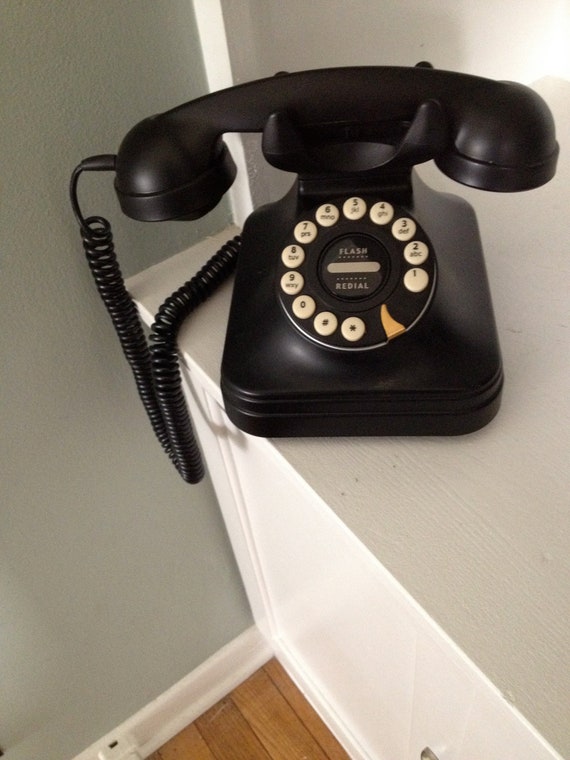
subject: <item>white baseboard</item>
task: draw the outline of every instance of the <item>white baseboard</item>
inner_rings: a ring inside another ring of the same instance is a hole
[[[256,627],[252,627],[217,652],[197,668],[118,727],[75,757],[74,760],[133,760],[147,757],[246,679],[273,656],[272,648]]]

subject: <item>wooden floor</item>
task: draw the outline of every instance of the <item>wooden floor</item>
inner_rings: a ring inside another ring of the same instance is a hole
[[[153,754],[148,760],[351,760],[275,659],[273,659],[242,684]]]

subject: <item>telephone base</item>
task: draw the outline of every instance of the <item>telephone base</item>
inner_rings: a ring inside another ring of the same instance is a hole
[[[274,263],[284,231],[299,211],[295,189],[281,201],[259,209],[249,218],[244,229],[222,365],[221,388],[228,417],[239,429],[254,435],[268,437],[329,436],[395,436],[458,435],[473,432],[488,424],[499,411],[503,381],[502,362],[477,224],[471,205],[458,197],[434,191],[414,176],[413,206],[409,210],[427,232],[437,256],[437,287],[426,314],[409,330],[381,347],[360,351],[341,351],[318,345],[299,332],[284,313],[275,295],[276,268]]]

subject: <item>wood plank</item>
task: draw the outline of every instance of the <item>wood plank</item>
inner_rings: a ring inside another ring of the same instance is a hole
[[[167,742],[156,752],[151,755],[147,760],[216,760],[215,756],[210,751],[205,741],[198,730],[195,724],[191,724]]]
[[[271,760],[271,756],[266,752],[249,724],[234,703],[232,698],[228,697],[219,702],[195,721],[196,726],[211,751],[217,760]]]
[[[261,669],[239,686],[232,693],[232,699],[263,745],[272,760],[326,760],[330,760],[299,718],[264,669]]]
[[[329,760],[350,760],[349,756],[316,712],[307,701],[302,693],[290,678],[279,662],[274,658],[263,667],[265,671],[312,735],[325,752]]]

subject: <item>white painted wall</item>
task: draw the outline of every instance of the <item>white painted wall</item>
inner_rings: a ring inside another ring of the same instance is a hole
[[[563,484],[568,475],[556,454],[548,465],[538,466],[536,450],[541,440],[555,452],[568,450],[567,428],[545,426],[541,408],[556,409],[556,393],[565,395],[566,375],[552,376],[538,384],[537,379],[549,364],[540,353],[540,338],[527,306],[534,296],[527,277],[517,280],[517,259],[509,243],[509,230],[517,223],[518,196],[498,196],[461,189],[428,168],[425,176],[447,190],[465,195],[476,208],[487,249],[487,260],[506,360],[507,388],[503,404],[515,426],[519,461],[502,433],[498,449],[485,448],[485,456],[471,459],[470,448],[494,437],[483,430],[475,443],[463,442],[464,459],[452,444],[425,445],[351,442],[349,460],[355,478],[346,475],[340,488],[333,478],[322,486],[324,499],[517,707],[564,753],[570,753],[568,726],[569,660],[570,498]],[[555,0],[535,4],[452,1],[422,2],[316,0],[312,2],[265,0],[222,0],[235,81],[240,82],[279,71],[340,65],[381,64],[411,65],[425,58],[440,68],[527,82],[546,76],[570,78],[570,2]],[[555,241],[547,240],[545,223],[515,248],[536,256],[536,274],[545,293],[552,272],[566,267],[565,248]],[[289,181],[265,166],[257,151],[255,139],[246,140],[255,204],[277,198]],[[372,516],[361,506],[367,502],[360,470],[371,466],[378,453],[406,478],[400,492],[396,475],[380,490],[378,511]],[[536,205],[546,215],[552,207],[560,232],[569,198],[563,171],[546,189],[535,191]],[[285,442],[283,448],[296,468],[310,481],[318,442]],[[564,311],[543,297],[541,302],[557,332],[551,336],[561,351],[567,351]],[[416,457],[426,475],[440,473],[440,487],[421,493],[414,478]],[[559,102],[561,163],[569,152],[567,100]],[[446,473],[438,448],[447,448],[455,468]],[[329,445],[337,452],[350,443],[340,440]],[[502,480],[502,461],[510,473],[510,480]],[[498,226],[507,219],[504,242]],[[521,328],[521,313],[528,322]],[[548,100],[548,83],[542,88]]]
[[[0,385],[0,744],[6,760],[63,760],[70,758],[155,698],[250,625],[251,617],[209,481],[193,489],[182,482],[154,439],[108,321],[91,282],[67,197],[71,169],[86,155],[115,151],[124,133],[139,119],[204,93],[207,88],[191,6],[187,0],[128,0],[118,3],[111,0],[4,0],[0,5],[0,153],[2,157],[2,221],[0,225],[1,380]],[[87,212],[108,214],[115,223],[117,246],[126,274],[146,267],[223,225],[229,216],[227,205],[198,225],[143,225],[123,218],[114,197],[111,175],[93,175],[82,180],[81,193]]]
[[[567,0],[545,0],[539,4],[508,0],[498,3],[488,0],[471,3],[466,0],[403,0],[351,0],[321,0],[308,4],[300,0],[291,0],[285,4],[275,0],[222,0],[222,4],[236,81],[270,75],[280,70],[299,70],[324,66],[365,65],[413,65],[420,60],[430,60],[436,68],[453,69],[479,75],[530,82],[544,75],[570,76],[567,44],[570,28],[570,10]]]

